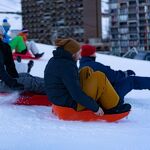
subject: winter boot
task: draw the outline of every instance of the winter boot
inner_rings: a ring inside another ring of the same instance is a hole
[[[131,105],[127,103],[125,104],[121,104],[114,108],[107,110],[104,111],[106,115],[107,114],[117,114],[127,112],[131,110]]]
[[[39,58],[43,56],[44,52],[42,53],[34,54],[35,58]]]
[[[19,56],[16,57],[17,62],[21,63],[21,57]]]
[[[27,73],[30,73],[31,69],[32,68],[34,64],[33,60],[30,60],[28,63],[28,68]]]

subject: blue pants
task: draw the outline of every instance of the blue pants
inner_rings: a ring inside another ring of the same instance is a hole
[[[130,76],[128,77],[123,79],[119,81],[114,84],[113,85],[113,86],[120,97],[120,100],[123,101],[125,95],[131,91],[132,89],[136,90],[149,89],[150,91],[150,77],[144,77],[134,76]]]

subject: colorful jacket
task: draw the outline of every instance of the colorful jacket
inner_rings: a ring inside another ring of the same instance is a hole
[[[3,37],[3,42],[8,43],[11,41],[11,37],[6,33]]]
[[[18,35],[23,37],[24,42],[27,42],[27,34],[22,32],[21,31]]]
[[[48,96],[48,99],[56,105],[64,106],[69,107],[76,109],[78,103],[95,112],[98,111],[99,106],[98,105],[95,100],[94,100],[88,96],[82,91],[79,80],[78,67],[77,69],[76,61],[73,60],[71,53],[70,53],[62,48],[60,47],[59,47],[54,51],[53,52],[53,57],[51,58],[46,66],[45,73],[44,71],[44,76],[46,92]]]

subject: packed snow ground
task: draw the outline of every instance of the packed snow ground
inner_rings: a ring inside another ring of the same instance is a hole
[[[22,28],[22,16],[17,14],[6,14],[0,13],[0,25],[2,24],[3,20],[3,19],[7,19],[11,26],[10,30],[21,30]],[[3,12],[21,12],[21,0],[0,0],[0,11]]]
[[[140,91],[133,91],[129,93],[126,97],[126,102],[132,103],[132,110],[128,117],[122,120],[115,123],[98,122],[94,122],[66,121],[60,120],[51,113],[51,108],[43,106],[18,106],[10,104],[15,100],[18,95],[15,93],[8,97],[0,97],[0,150],[42,150],[71,150],[79,150],[83,149],[88,150],[94,149],[93,150],[111,150],[150,150],[150,144],[149,140],[150,130],[150,91],[146,90]],[[129,68],[135,70],[136,74],[142,76],[150,76],[150,62],[134,60],[99,54],[97,54],[97,60],[107,65],[111,65],[113,69],[120,69],[125,70]],[[35,64],[31,72],[32,75],[43,77],[45,65],[46,65],[49,58],[52,57],[52,52],[55,48],[52,46],[41,44],[37,44],[37,45],[41,52],[45,52],[44,56],[39,60],[34,60]],[[26,60],[23,62],[27,62]]]

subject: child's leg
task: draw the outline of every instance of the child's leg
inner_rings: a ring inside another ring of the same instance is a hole
[[[99,103],[105,109],[110,109],[116,106],[118,106],[117,105],[119,101],[119,97],[114,89],[106,77],[104,73],[98,71],[94,72],[93,73],[90,69],[89,71],[89,67],[86,67],[80,71],[80,82],[83,90],[87,95],[91,97]],[[77,105],[80,107],[78,107],[79,109],[77,110],[82,110],[84,109],[83,105],[81,108],[81,105]]]
[[[45,88],[44,79],[39,77],[33,76],[27,73],[20,73],[19,76],[19,78],[16,78],[19,84],[20,83],[24,85],[24,91],[33,92],[43,94],[45,94]]]
[[[34,55],[39,53],[39,51],[34,41],[27,41],[26,43],[28,50],[30,50],[32,53]]]
[[[150,91],[150,77],[144,77],[134,76],[130,76],[128,77],[123,79],[114,84],[114,87],[121,99],[123,100],[125,95],[129,93],[130,91],[134,89],[134,90],[138,90],[149,89]]]

